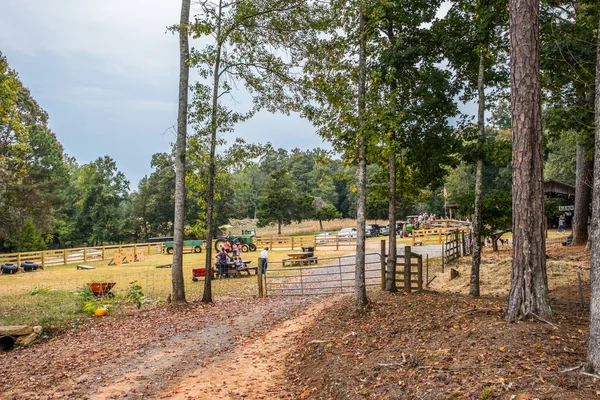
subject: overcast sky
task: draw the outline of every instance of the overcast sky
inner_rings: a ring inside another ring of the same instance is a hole
[[[69,155],[74,156],[81,165],[104,155],[111,156],[130,181],[131,189],[135,190],[140,179],[151,172],[150,161],[153,153],[170,151],[174,139],[177,114],[178,61],[178,36],[166,32],[166,27],[179,22],[180,0],[3,0],[0,15],[0,49],[8,59],[10,66],[18,72],[22,81],[31,91],[33,96],[50,115],[50,126]],[[242,137],[248,142],[272,143],[276,147],[291,149],[297,147],[304,149],[319,147],[331,148],[316,133],[311,124],[297,116],[273,115],[262,111],[251,120],[237,126],[234,136]]]
[[[174,139],[174,130],[169,128],[176,125],[179,56],[178,36],[166,32],[166,27],[178,22],[181,2],[173,0],[3,0],[0,15],[0,49],[38,102],[50,114],[50,126],[69,155],[74,156],[81,165],[106,154],[114,158],[131,183],[131,189],[135,189],[140,179],[151,171],[150,165],[151,155],[158,152],[168,152]],[[250,142],[271,142],[274,146],[288,149],[299,148],[329,147],[315,132],[311,124],[297,116],[273,115],[265,112],[257,115],[252,120],[238,126],[233,136],[243,137]]]

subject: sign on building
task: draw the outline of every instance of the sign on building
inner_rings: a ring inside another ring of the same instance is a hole
[[[568,205],[566,206],[559,206],[559,211],[574,211],[574,205]]]

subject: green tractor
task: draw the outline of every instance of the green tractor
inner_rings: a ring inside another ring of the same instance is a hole
[[[226,230],[231,227],[227,225],[223,225],[225,226],[219,227],[224,231],[222,236],[216,238],[214,245],[215,250],[218,252],[227,240],[231,244],[233,244],[236,238],[242,252],[254,251],[258,250],[256,246],[253,242],[253,238],[255,237],[255,230],[245,231],[243,230],[241,235],[232,235],[226,236]]]

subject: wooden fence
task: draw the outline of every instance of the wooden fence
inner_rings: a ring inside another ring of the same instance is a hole
[[[404,291],[407,292],[414,290],[422,291],[423,287],[423,256],[419,254],[411,252],[411,246],[405,246],[404,253],[405,254],[397,255],[396,268],[396,280],[398,283],[402,282]]]
[[[443,244],[445,237],[449,232],[462,231],[468,231],[467,227],[464,226],[459,228],[445,228],[425,229],[413,230],[412,235],[412,246],[430,244]]]
[[[315,249],[318,247],[334,247],[337,251],[340,247],[349,246],[356,246],[356,242],[357,238],[355,236],[339,235],[315,234],[313,240]]]
[[[291,250],[298,249],[302,247],[315,246],[314,240],[312,236],[283,236],[281,237],[254,237],[253,242],[257,247],[258,250],[267,247],[271,250],[276,249],[289,249]]]
[[[132,244],[101,246],[66,249],[15,253],[0,254],[0,264],[15,264],[19,265],[23,262],[34,262],[39,264],[44,267],[48,266],[61,265],[92,261],[112,259],[114,253],[132,252],[135,254],[140,251],[147,255],[155,253],[163,253],[163,243],[140,243],[138,244]]]

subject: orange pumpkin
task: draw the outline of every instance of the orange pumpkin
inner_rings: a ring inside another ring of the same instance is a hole
[[[99,308],[95,310],[95,316],[98,317],[105,316],[107,314],[107,310],[102,308]]]

